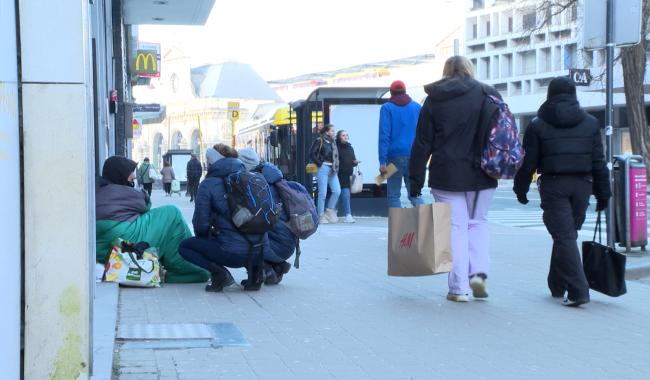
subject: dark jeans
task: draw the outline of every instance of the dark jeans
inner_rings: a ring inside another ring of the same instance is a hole
[[[245,267],[247,263],[247,255],[242,255],[230,253],[223,250],[218,240],[211,240],[203,238],[193,237],[182,241],[179,247],[179,253],[184,259],[204,269],[209,270],[209,264],[213,263],[233,268]]]
[[[170,194],[171,192],[171,183],[163,183],[163,187],[166,194]]]
[[[589,204],[589,197],[592,191],[593,180],[589,176],[571,175],[542,175],[539,187],[544,223],[553,240],[553,246],[548,281],[548,285],[552,295],[559,296],[568,290],[568,298],[572,300],[584,299],[589,300],[589,286],[583,270],[580,253],[577,242],[577,232],[581,227],[585,219],[586,210]]]
[[[142,185],[144,189],[148,194],[150,197],[152,192],[152,187],[153,183],[143,183]]]
[[[198,189],[199,181],[194,179],[190,180],[188,178],[187,187],[187,191],[190,196],[190,201],[194,201],[194,198],[195,200]]]

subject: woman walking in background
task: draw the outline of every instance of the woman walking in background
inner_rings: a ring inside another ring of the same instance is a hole
[[[339,155],[339,163],[338,178],[341,190],[341,199],[345,214],[344,222],[349,223],[354,223],[355,221],[352,215],[350,202],[351,198],[351,177],[353,173],[354,167],[358,165],[359,161],[357,161],[353,148],[349,142],[349,134],[345,130],[340,130],[336,136],[336,143]]]
[[[341,190],[339,180],[337,174],[339,167],[339,159],[337,145],[335,142],[335,130],[332,124],[327,124],[320,131],[320,135],[312,144],[310,151],[310,158],[312,162],[318,166],[317,179],[318,190],[317,207],[320,219],[319,224],[338,223],[336,207]],[[325,203],[328,186],[331,192],[330,198],[327,203],[327,209],[325,209]]]
[[[480,118],[486,93],[501,98],[496,90],[475,80],[473,76],[473,65],[466,57],[454,56],[446,61],[443,71],[443,79],[425,86],[427,97],[420,113],[417,130],[410,157],[410,192],[412,197],[419,196],[424,183],[426,165],[429,161],[429,186],[436,201],[449,204],[451,209],[453,268],[448,280],[449,292],[446,299],[458,302],[467,302],[471,286],[474,298],[487,298],[485,282],[489,271],[489,236],[487,213],[498,182],[486,174],[475,162],[478,151],[475,140],[478,128],[482,130],[487,126],[480,126],[478,121],[491,118]]]
[[[175,178],[175,174],[172,167],[171,168],[171,163],[168,161],[164,161],[164,166],[161,171],[163,187],[165,192],[167,196],[171,196],[171,184],[172,182]]]

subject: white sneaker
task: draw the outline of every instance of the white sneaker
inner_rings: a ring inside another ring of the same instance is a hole
[[[476,275],[471,277],[470,282],[470,286],[472,290],[474,298],[487,298],[488,294],[486,290],[486,281],[480,276]]]
[[[458,294],[448,293],[446,298],[451,301],[458,302],[467,302],[470,300],[469,299],[468,295],[464,294]]]
[[[329,220],[326,214],[322,214],[319,218],[319,224],[329,224]]]
[[[346,215],[346,216],[344,220],[345,223],[354,223],[356,222],[354,218],[353,218],[351,214],[350,214]]]
[[[336,210],[332,209],[326,209],[325,214],[330,223],[338,223],[339,220],[336,214]]]

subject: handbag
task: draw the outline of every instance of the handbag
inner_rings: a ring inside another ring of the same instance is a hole
[[[148,171],[150,179],[154,179],[152,180],[158,179],[158,172],[153,168],[149,168],[149,171]]]
[[[591,289],[612,297],[617,297],[626,293],[625,272],[626,260],[626,256],[617,252],[611,247],[601,244],[601,212],[599,211],[592,241],[582,241],[582,257],[584,272]],[[599,242],[595,241],[597,231],[598,232]]]
[[[107,263],[104,276],[106,282],[115,282],[121,285],[139,287],[160,287],[161,281],[161,275],[159,262],[156,248],[147,248],[140,254],[132,249],[125,248],[134,245],[120,240],[118,244],[115,244],[112,250]]]
[[[444,203],[423,204],[412,208],[389,208],[388,269],[388,276],[422,276],[446,273],[452,271],[451,228],[451,213],[449,205]]]
[[[350,179],[350,190],[351,194],[355,194],[359,193],[363,191],[363,185],[364,181],[362,172],[357,168],[355,168],[355,171],[352,175]]]
[[[319,168],[318,167],[315,163],[311,162],[306,165],[305,169],[306,173],[311,174],[315,174],[317,173]],[[322,135],[319,139],[320,143],[318,151],[317,156],[319,156],[322,148],[323,143],[323,139]]]

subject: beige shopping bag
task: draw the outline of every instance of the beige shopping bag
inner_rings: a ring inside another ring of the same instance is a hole
[[[423,276],[451,272],[452,266],[450,206],[442,202],[433,204],[421,205],[415,208],[389,208],[388,268],[388,275],[395,276]]]

